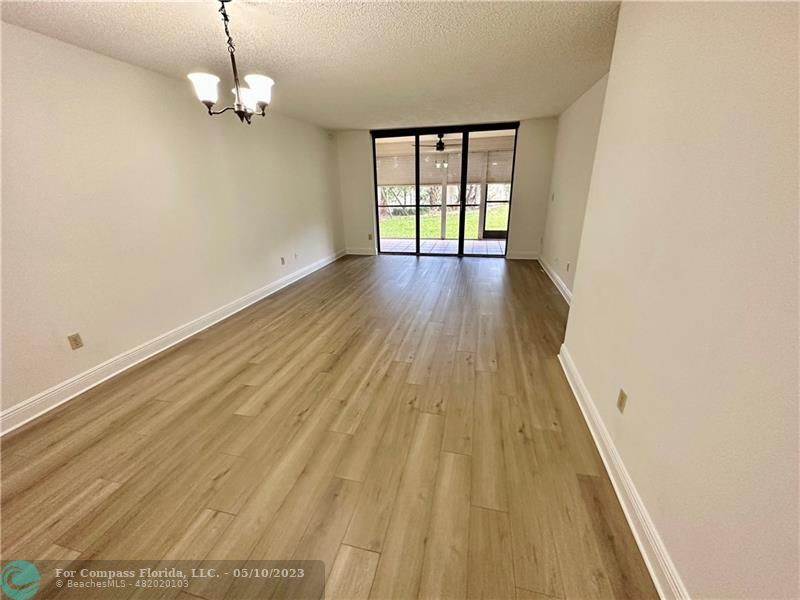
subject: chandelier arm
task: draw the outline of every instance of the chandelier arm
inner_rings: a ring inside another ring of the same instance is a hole
[[[213,116],[218,115],[224,113],[228,111],[235,111],[240,110],[233,106],[228,106],[223,109],[219,110],[214,110],[208,106],[208,114]],[[266,117],[266,105],[260,111],[252,113],[248,113],[252,116],[257,116]]]
[[[232,106],[228,106],[221,110],[219,110],[215,111],[210,108],[208,110],[208,114],[213,115],[218,115],[226,112],[230,110],[236,110],[236,108]]]

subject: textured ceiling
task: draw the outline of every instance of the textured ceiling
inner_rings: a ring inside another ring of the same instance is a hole
[[[356,129],[505,121],[559,114],[609,69],[619,3],[594,2],[246,2],[239,0],[228,4],[240,71],[266,73],[275,79],[273,110],[333,129]],[[44,34],[185,81],[188,95],[193,93],[185,74],[199,69],[223,76],[222,92],[231,89],[225,40],[215,1],[198,2],[2,2],[3,20]]]

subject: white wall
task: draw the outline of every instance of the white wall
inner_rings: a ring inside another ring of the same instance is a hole
[[[597,139],[608,77],[606,74],[559,116],[552,177],[544,233],[544,242],[540,259],[561,281],[572,292],[577,259]]]
[[[372,141],[370,133],[364,130],[335,132],[335,136],[338,162],[339,188],[345,245],[349,254],[376,254],[375,227],[375,197]],[[373,240],[369,239],[371,233]]]
[[[507,255],[509,258],[534,259],[539,257],[544,229],[552,168],[557,127],[557,120],[552,118],[521,120],[517,138],[515,164]]]
[[[798,5],[755,3],[622,3],[590,189],[565,344],[691,596],[698,598],[798,597],[798,245]],[[615,403],[620,385],[630,395],[624,417],[616,411]]]
[[[246,127],[230,114],[210,119],[193,96],[189,82],[178,81],[6,24],[2,24],[3,277],[3,408],[8,408],[56,384],[343,248],[339,222],[334,142],[323,129],[273,114]],[[80,331],[86,347],[71,352],[66,335]]]

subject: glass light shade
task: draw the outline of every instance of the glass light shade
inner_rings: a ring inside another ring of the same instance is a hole
[[[247,111],[252,112],[256,112],[257,106],[257,100],[256,95],[252,89],[245,87],[240,87],[240,98],[242,103]],[[236,92],[235,88],[231,90],[235,97]]]
[[[443,165],[444,168],[447,168],[448,166],[448,162],[444,162]]]
[[[258,103],[269,104],[271,101],[271,92],[274,81],[269,77],[262,75],[251,74],[245,76],[244,79],[254,93]]]
[[[195,92],[198,98],[202,102],[209,102],[214,105],[218,99],[218,92],[217,85],[220,80],[217,76],[211,74],[201,73],[191,73],[187,75],[194,87]]]

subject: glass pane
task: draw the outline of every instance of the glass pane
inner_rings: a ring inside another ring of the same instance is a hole
[[[459,205],[460,201],[459,195],[460,185],[447,185],[447,205]]]
[[[375,140],[376,162],[376,169],[378,192],[379,249],[383,252],[393,252],[416,253],[416,238],[415,157],[414,136],[392,138],[379,138]]]
[[[414,239],[416,230],[415,219],[415,209],[402,207],[379,207],[379,212],[381,240],[398,238],[399,239]]]
[[[485,227],[486,230],[503,231],[507,230],[509,211],[509,203],[505,202],[503,203],[491,204],[487,204],[486,220]]]
[[[481,194],[481,184],[467,184],[466,205],[474,204],[476,205],[480,204]],[[460,203],[459,193],[460,185],[448,185],[447,196],[447,205],[456,205]]]
[[[424,254],[457,254],[459,226],[458,189],[461,175],[461,157],[462,133],[443,135],[441,139],[436,135],[420,135],[420,252]],[[436,148],[440,141],[445,146]]]
[[[488,151],[487,181],[492,182],[510,182],[512,173],[513,163],[513,150],[506,150],[492,151]]]
[[[411,185],[378,185],[378,202],[379,206],[406,206],[415,207],[415,186]]]
[[[487,184],[487,202],[506,202],[510,201],[511,182],[507,183],[491,183]]]
[[[424,185],[420,187],[420,205],[433,205],[441,207],[442,193],[442,186],[440,185],[433,186],[429,185]]]
[[[481,184],[468,184],[467,187],[466,201],[466,205],[479,205],[481,201]]]
[[[480,211],[479,206],[466,206],[466,218],[464,238],[466,240],[473,240],[478,239],[479,217],[479,213]]]

